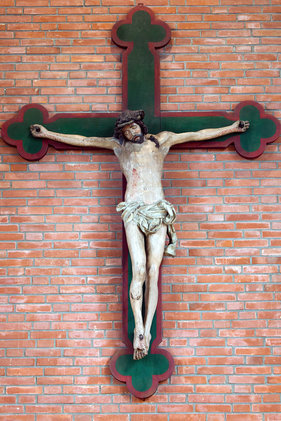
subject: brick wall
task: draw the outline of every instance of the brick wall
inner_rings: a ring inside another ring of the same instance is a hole
[[[163,344],[175,357],[176,369],[171,379],[160,385],[156,394],[143,402],[131,396],[124,385],[115,381],[109,373],[108,362],[115,349],[121,348],[121,221],[114,209],[121,197],[121,178],[118,163],[111,153],[78,151],[60,152],[52,149],[41,162],[28,163],[0,140],[0,200],[1,206],[0,223],[0,343],[0,420],[11,421],[116,421],[281,421],[281,356],[281,290],[280,285],[281,239],[280,181],[281,156],[280,141],[270,145],[263,156],[253,161],[243,160],[231,147],[226,150],[174,151],[169,154],[165,167],[164,184],[167,197],[178,209],[177,230],[180,244],[175,259],[164,258],[163,266]],[[110,31],[114,23],[125,16],[135,1],[105,0],[0,0],[0,47],[0,122],[13,116],[23,104],[40,102],[52,113],[61,112],[119,111],[121,107],[121,79],[120,50],[110,42]],[[267,111],[280,118],[280,84],[278,59],[280,50],[280,6],[278,0],[190,0],[155,0],[146,4],[172,28],[172,41],[161,55],[161,110],[231,110],[240,100],[251,99],[261,102]]]

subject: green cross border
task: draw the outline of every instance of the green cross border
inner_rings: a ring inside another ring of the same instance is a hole
[[[264,152],[266,145],[277,139],[281,132],[281,126],[276,118],[266,113],[261,105],[253,101],[240,102],[232,113],[220,112],[160,112],[160,61],[158,51],[169,43],[171,36],[170,27],[164,22],[156,19],[152,10],[140,4],[129,11],[126,19],[116,23],[112,30],[112,38],[115,44],[124,49],[122,57],[122,109],[144,109],[146,114],[145,122],[152,134],[165,130],[175,132],[197,131],[206,128],[213,128],[230,125],[237,119],[250,120],[250,129],[245,133],[224,136],[213,141],[203,142],[194,142],[177,146],[178,149],[195,148],[224,148],[234,143],[237,153],[246,158],[256,158]],[[124,240],[123,253],[123,340],[127,348],[115,353],[110,363],[112,374],[119,380],[127,383],[127,387],[136,397],[145,398],[153,394],[156,390],[159,382],[171,376],[174,368],[172,355],[158,346],[162,340],[161,287],[161,279],[159,279],[159,300],[152,327],[152,343],[149,355],[137,362],[132,359],[132,342],[134,325],[128,294],[131,277],[131,264],[126,244]],[[78,114],[58,114],[50,118],[46,109],[38,104],[30,104],[23,107],[15,117],[4,123],[2,127],[2,137],[9,144],[17,147],[18,153],[27,160],[39,160],[47,153],[49,145],[65,150],[75,148],[49,140],[34,140],[29,129],[31,124],[43,124],[51,131],[88,136],[110,137],[113,133],[113,128],[117,114],[112,113]]]

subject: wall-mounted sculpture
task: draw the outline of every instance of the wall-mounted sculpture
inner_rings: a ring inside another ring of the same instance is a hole
[[[161,283],[159,279],[159,268],[165,251],[169,255],[175,255],[176,237],[174,229],[175,211],[172,205],[165,200],[161,182],[163,162],[171,147],[225,147],[233,142],[238,152],[244,157],[255,158],[263,152],[267,143],[273,142],[280,135],[280,123],[273,117],[265,114],[262,106],[254,102],[244,102],[238,105],[233,113],[160,113],[160,86],[158,49],[165,46],[170,41],[170,29],[165,23],[157,20],[150,9],[140,5],[130,11],[126,20],[115,24],[112,31],[112,38],[115,43],[125,49],[123,56],[123,109],[131,108],[138,111],[125,111],[116,119],[116,114],[61,114],[48,119],[48,113],[44,107],[34,104],[23,107],[17,116],[4,124],[2,134],[5,141],[17,147],[19,152],[25,159],[34,160],[42,158],[48,150],[48,144],[58,148],[102,148],[111,149],[117,157],[126,180],[124,191],[124,202],[119,203],[116,209],[122,213],[127,241],[124,250],[123,266],[124,272],[123,297],[123,339],[127,348],[116,352],[110,363],[111,371],[116,378],[127,383],[129,390],[138,397],[145,398],[154,393],[160,380],[167,379],[173,372],[173,359],[167,351],[157,347],[161,341]],[[165,241],[167,233],[171,240],[165,250]],[[147,127],[153,134],[149,135]]]

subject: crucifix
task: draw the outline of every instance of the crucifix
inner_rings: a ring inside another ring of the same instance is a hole
[[[33,160],[43,158],[50,144],[56,148],[104,148],[112,150],[119,160],[124,179],[124,201],[117,206],[117,210],[122,212],[126,241],[123,248],[123,340],[127,348],[116,352],[110,362],[111,373],[119,380],[126,382],[130,391],[139,398],[146,398],[155,392],[159,381],[167,379],[172,373],[174,366],[171,354],[166,350],[158,347],[162,339],[161,328],[161,278],[159,271],[164,253],[175,256],[176,234],[173,226],[176,216],[173,205],[165,200],[161,180],[164,159],[172,147],[190,148],[215,147],[225,147],[233,142],[239,154],[248,158],[255,158],[263,152],[267,143],[273,142],[280,135],[280,124],[274,117],[267,115],[259,104],[250,101],[239,104],[233,113],[160,113],[160,65],[158,51],[170,41],[170,29],[165,23],[156,19],[152,11],[140,4],[130,11],[126,19],[115,24],[112,31],[112,40],[125,50],[123,54],[123,112],[118,116],[110,114],[95,114],[87,115],[59,114],[50,119],[44,107],[34,104],[23,107],[17,116],[4,124],[2,134],[5,141],[17,147],[20,154],[26,159]],[[167,233],[171,241],[165,245]]]

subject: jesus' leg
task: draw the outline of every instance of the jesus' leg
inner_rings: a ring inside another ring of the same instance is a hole
[[[134,353],[133,358],[137,360],[143,358],[146,354],[144,335],[144,327],[142,315],[143,290],[143,286],[146,276],[146,262],[145,243],[144,236],[133,220],[124,224],[128,246],[132,264],[132,279],[130,289],[130,300],[135,322],[134,337],[133,343]]]
[[[146,311],[144,333],[145,339],[146,355],[149,351],[151,336],[151,327],[153,319],[156,309],[158,301],[158,286],[159,270],[162,260],[164,252],[166,233],[167,229],[166,225],[162,225],[156,233],[148,235],[147,238],[146,250],[147,254],[147,277],[146,284],[145,305]]]

